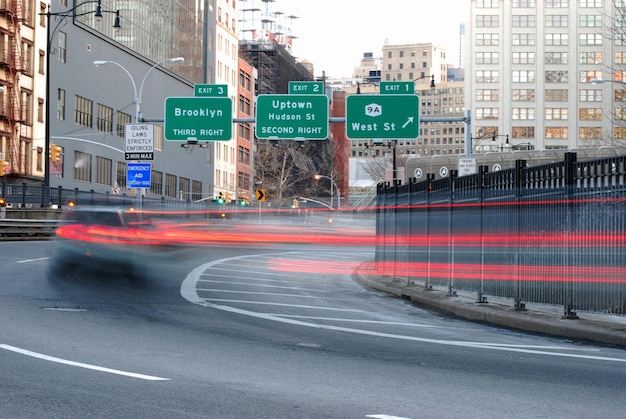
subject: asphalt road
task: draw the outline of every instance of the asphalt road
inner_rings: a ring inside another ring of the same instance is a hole
[[[6,417],[258,418],[525,417],[616,417],[626,411],[626,352],[621,349],[522,333],[460,320],[424,310],[405,301],[367,289],[351,279],[352,268],[374,256],[368,248],[307,246],[263,247],[204,247],[145,267],[145,277],[131,279],[82,267],[62,276],[47,276],[47,242],[0,243],[0,415]]]

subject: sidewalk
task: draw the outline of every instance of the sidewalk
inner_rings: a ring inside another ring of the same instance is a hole
[[[578,319],[563,319],[563,307],[540,304],[526,304],[525,310],[516,310],[511,300],[487,296],[487,303],[478,303],[476,293],[458,292],[456,296],[448,296],[447,290],[437,289],[427,290],[421,285],[407,285],[406,280],[397,280],[391,277],[377,275],[366,267],[370,264],[364,263],[353,275],[357,281],[368,287],[392,294],[421,306],[441,310],[469,320],[483,322],[504,327],[576,340],[581,340],[626,347],[626,316],[605,315],[578,311]]]

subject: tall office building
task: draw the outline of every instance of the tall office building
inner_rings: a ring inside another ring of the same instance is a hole
[[[626,97],[623,90],[623,65],[626,61],[626,40],[624,26],[625,3],[609,0],[515,0],[511,1],[491,0],[472,0],[467,35],[466,80],[469,87],[466,94],[466,106],[472,110],[472,143],[474,149],[508,150],[521,148],[550,149],[584,148],[626,144],[626,128],[621,124],[626,118],[621,105]],[[601,84],[593,83],[594,78],[608,81]]]

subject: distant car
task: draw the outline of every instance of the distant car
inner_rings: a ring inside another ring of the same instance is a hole
[[[144,221],[139,213],[131,209],[110,207],[73,207],[64,211],[61,216],[52,245],[50,265],[51,271],[61,273],[69,270],[78,265],[86,266],[94,270],[110,272],[119,272],[132,275],[133,271],[139,264],[143,263],[147,248],[147,238],[143,232],[150,226],[149,222]]]

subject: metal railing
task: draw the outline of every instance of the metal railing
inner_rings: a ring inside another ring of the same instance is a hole
[[[381,273],[427,287],[446,287],[452,297],[459,290],[476,292],[477,302],[487,302],[487,296],[510,298],[518,309],[523,310],[527,302],[554,304],[564,306],[564,317],[575,318],[577,310],[626,315],[626,258],[624,234],[626,223],[626,155],[577,163],[575,153],[566,153],[564,161],[529,167],[524,160],[517,160],[515,168],[489,173],[484,165],[476,175],[458,177],[454,170],[448,178],[435,180],[431,174],[425,182],[410,182],[404,185],[381,184],[378,190],[377,240],[376,259]]]

